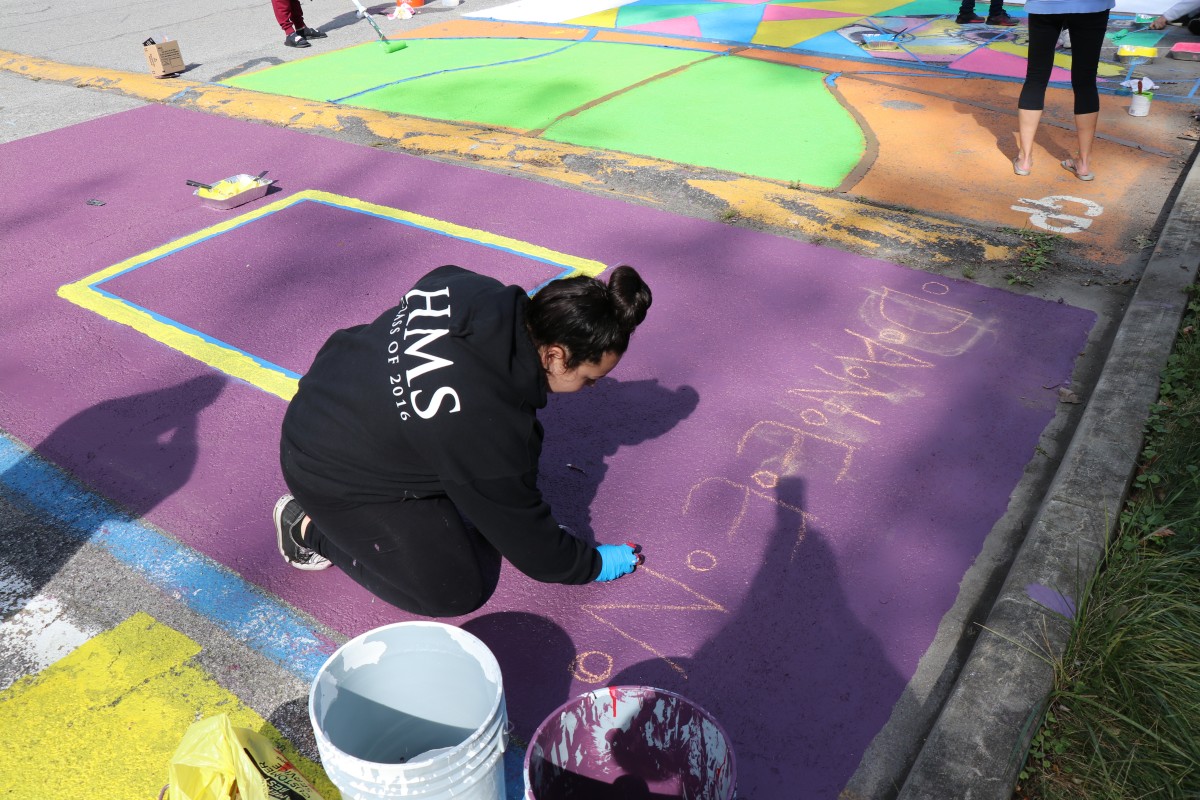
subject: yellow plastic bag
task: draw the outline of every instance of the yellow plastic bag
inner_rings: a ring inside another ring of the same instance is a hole
[[[321,796],[290,762],[284,757],[266,737],[250,729],[234,727],[226,714],[220,714],[193,723],[185,733],[170,762],[166,800],[322,800]]]

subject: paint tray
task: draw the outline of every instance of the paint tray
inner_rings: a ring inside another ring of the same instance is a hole
[[[265,196],[273,180],[246,174],[239,174],[224,179],[213,184],[211,190],[199,188],[193,193],[200,197],[204,205],[221,210],[229,210]]]
[[[878,33],[876,34],[863,34],[862,39],[862,45],[864,49],[874,51],[897,51],[902,49],[893,34]]]
[[[1179,60],[1196,61],[1200,60],[1200,43],[1192,42],[1180,42],[1173,45],[1167,56]]]
[[[1118,47],[1116,55],[1119,62],[1127,64],[1141,64],[1154,63],[1158,54],[1158,48],[1133,45],[1122,45]]]

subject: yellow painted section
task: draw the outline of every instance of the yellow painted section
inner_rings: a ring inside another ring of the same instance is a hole
[[[617,20],[618,8],[614,8],[604,11],[595,13],[567,21],[571,24],[585,25],[590,26],[612,28],[617,26]]]
[[[284,400],[290,400],[297,390],[298,380],[280,368],[217,340],[208,339],[96,289],[96,285],[119,274],[142,266],[203,240],[228,231],[303,201],[315,201],[391,219],[447,236],[485,246],[497,247],[562,267],[568,277],[583,274],[594,278],[605,270],[605,264],[489,232],[365,201],[316,190],[305,190],[181,238],[94,273],[79,281],[59,287],[58,295],[105,318],[132,328],[157,341],[226,374],[247,382]]]
[[[202,649],[196,642],[140,612],[113,629],[99,635],[36,676],[22,680],[0,694],[0,725],[5,733],[0,751],[0,797],[10,800],[154,800],[167,782],[168,764],[176,746],[192,721],[220,713],[228,713],[235,726],[253,729],[267,736],[328,800],[340,798],[319,766],[299,755],[288,741],[272,726],[202,670],[188,663]]]
[[[799,43],[856,22],[862,18],[850,17],[825,18],[794,20],[770,21],[760,23],[757,31],[751,43],[766,46],[790,47]]]
[[[897,7],[895,0],[839,0],[834,10],[840,13],[853,14],[859,14],[867,16],[890,10]],[[813,7],[805,2],[801,6]]]
[[[991,261],[998,261],[1010,259],[1014,256],[1014,250],[1011,248],[989,244],[983,244],[984,259],[984,263]]]

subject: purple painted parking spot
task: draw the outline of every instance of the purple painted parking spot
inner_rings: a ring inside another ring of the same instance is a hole
[[[0,359],[0,425],[115,500],[348,636],[406,616],[373,599],[335,570],[310,575],[286,568],[276,553],[268,514],[282,487],[276,460],[283,401],[237,379],[197,399],[175,388],[212,371],[185,354],[55,296],[57,288],[254,208],[219,212],[200,206],[183,182],[270,169],[281,190],[260,203],[312,188],[453,223],[606,264],[628,261],[644,272],[656,302],[613,378],[579,395],[553,397],[543,417],[547,433],[542,482],[561,522],[598,541],[639,540],[649,556],[644,570],[611,584],[569,588],[537,584],[507,568],[492,603],[463,624],[493,648],[504,670],[510,715],[523,738],[568,697],[605,684],[649,684],[692,698],[716,717],[733,739],[741,794],[755,798],[835,797],[888,715],[1030,459],[1094,319],[1091,313],[797,242],[522,180],[175,109],[149,107],[2,146],[0,178],[27,191],[1,198],[8,247],[23,273],[0,300],[7,331]],[[287,368],[301,372],[334,327],[372,319],[429,268],[454,261],[533,288],[555,272],[547,264],[427,232],[397,234],[398,224],[304,203],[164,257],[104,284],[116,296]]]
[[[244,351],[300,374],[310,365],[311,354],[294,346],[294,334],[299,317],[307,328],[316,324],[327,331],[364,322],[362,309],[389,307],[399,301],[400,281],[419,273],[420,265],[454,263],[469,265],[506,282],[534,287],[561,275],[564,269],[509,250],[472,243],[445,232],[425,229],[358,210],[316,201],[303,201],[196,243],[104,283],[105,290]]]

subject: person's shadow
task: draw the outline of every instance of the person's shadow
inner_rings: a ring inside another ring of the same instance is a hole
[[[198,416],[203,409],[213,403],[226,385],[226,378],[211,373],[162,389],[103,401],[67,419],[36,446],[34,452],[0,474],[0,487],[18,509],[35,517],[54,517],[61,508],[72,520],[49,529],[63,531],[63,537],[46,536],[47,526],[10,531],[3,551],[5,560],[29,585],[27,592],[31,597],[54,576],[88,538],[109,520],[138,520],[189,481],[198,455]],[[24,604],[12,604],[12,613]]]
[[[840,581],[838,562],[823,534],[797,510],[805,508],[803,480],[783,477],[775,488],[775,524],[758,570],[735,614],[694,654],[669,657],[683,672],[659,657],[625,668],[609,680],[609,685],[647,686],[676,692],[710,712],[732,739],[740,797],[836,798],[853,773],[870,742],[886,722],[907,681],[896,671],[878,638],[858,621]],[[805,532],[797,543],[797,530]]]
[[[662,436],[688,417],[698,405],[699,396],[695,389],[685,385],[673,390],[660,385],[656,379],[626,381],[604,378],[593,387],[561,397],[553,395],[539,417],[546,432],[541,460],[539,485],[560,522],[568,523],[574,533],[591,542],[595,541],[591,524],[591,505],[608,469],[607,458],[613,456],[620,447],[634,445]]]

